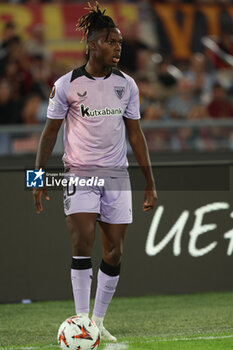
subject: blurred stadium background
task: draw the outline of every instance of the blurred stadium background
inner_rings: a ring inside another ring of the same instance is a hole
[[[125,296],[159,293],[187,293],[207,291],[232,290],[233,282],[231,275],[233,241],[232,209],[233,94],[233,1],[185,1],[173,0],[167,1],[139,0],[135,1],[108,1],[99,3],[115,21],[123,33],[124,39],[120,68],[134,77],[139,87],[142,119],[141,124],[147,139],[159,192],[159,201],[154,213],[141,214],[143,179],[133,166],[135,220],[129,229],[126,245],[125,269],[117,294]],[[45,300],[72,298],[69,280],[70,245],[64,222],[61,193],[51,193],[51,202],[46,204],[46,210],[39,217],[35,214],[30,191],[25,191],[25,169],[33,169],[39,137],[45,121],[49,94],[55,80],[60,76],[85,62],[85,43],[81,41],[81,34],[75,30],[76,21],[84,12],[85,3],[77,1],[13,1],[0,1],[0,171],[1,193],[1,224],[0,269],[1,275],[0,302],[12,302],[24,299]],[[49,165],[61,165],[62,138],[60,134]],[[129,161],[134,166],[134,159],[129,146]],[[137,280],[135,276],[135,261],[140,261],[137,271]],[[97,243],[96,252],[101,253]]]
[[[140,92],[142,120],[150,150],[157,153],[190,151],[195,152],[214,152],[231,151],[233,147],[232,120],[233,114],[232,100],[233,92],[233,47],[232,30],[233,6],[232,1],[155,1],[145,0],[143,1],[111,1],[101,4],[115,20],[124,35],[124,42],[120,68],[134,77],[138,84]],[[84,11],[85,4],[77,1],[0,1],[0,113],[1,117],[0,154],[3,156],[36,153],[39,134],[45,120],[49,93],[54,81],[63,74],[85,62],[85,43],[81,41],[81,33],[74,30],[77,20]],[[57,152],[62,152],[60,147]]]

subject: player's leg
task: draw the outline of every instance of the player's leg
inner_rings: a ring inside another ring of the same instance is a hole
[[[96,322],[101,331],[102,338],[108,340],[116,341],[116,338],[109,333],[103,326],[103,322],[108,306],[111,301],[116,289],[119,278],[120,272],[121,258],[123,250],[123,245],[125,234],[126,234],[127,224],[111,224],[104,222],[99,222],[100,227],[103,252],[103,257],[100,268],[98,272],[98,278],[97,289],[96,293],[95,302],[92,319]]]
[[[74,299],[75,303],[76,313],[82,313],[89,314],[90,293],[92,278],[92,271],[91,254],[95,236],[96,219],[100,210],[100,194],[96,189],[94,190],[88,186],[80,188],[71,183],[64,191],[64,210],[67,217],[66,220],[72,243],[72,251],[73,259],[72,257],[71,275]],[[68,172],[66,175],[69,180],[70,175]]]
[[[97,213],[76,213],[67,216],[66,220],[68,229],[70,234],[72,246],[72,255],[71,276],[73,292],[75,304],[75,309],[77,314],[89,314],[90,294],[92,278],[92,268],[91,255],[95,237],[95,229],[96,225]]]

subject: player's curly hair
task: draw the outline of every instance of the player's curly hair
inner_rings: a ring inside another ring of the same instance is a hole
[[[84,8],[88,10],[88,13],[84,15],[79,19],[77,24],[76,26],[76,30],[84,31],[83,32],[84,35],[83,38],[86,37],[88,42],[91,38],[92,34],[93,34],[101,30],[106,28],[107,30],[107,38],[112,27],[113,28],[117,28],[117,27],[111,17],[105,15],[106,10],[101,11],[99,7],[99,4],[96,0],[96,5],[91,5],[89,1],[88,4],[89,7]]]

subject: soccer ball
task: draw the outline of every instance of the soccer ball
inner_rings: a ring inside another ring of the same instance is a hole
[[[90,319],[86,316],[72,316],[64,321],[60,326],[58,332],[57,339],[60,346],[62,350],[96,350],[100,343],[100,332],[95,322]]]

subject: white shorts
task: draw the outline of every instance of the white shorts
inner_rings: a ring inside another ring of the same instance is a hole
[[[79,186],[79,185],[72,184],[64,188],[64,211],[66,216],[76,213],[99,213],[97,220],[114,224],[123,224],[132,223],[132,197],[129,177],[121,177],[117,178],[113,177],[104,178],[104,186],[92,185]],[[85,176],[85,180],[92,179]]]

